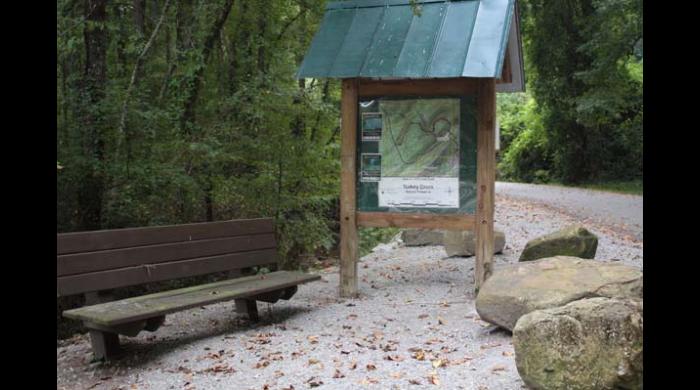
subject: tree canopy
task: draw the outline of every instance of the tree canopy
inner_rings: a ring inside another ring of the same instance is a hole
[[[339,170],[339,83],[332,80],[296,80],[294,76],[323,14],[326,0],[138,0],[111,2],[104,0],[59,0],[57,6],[57,230],[61,232],[271,216],[275,218],[282,255],[289,260],[331,248],[335,243]],[[499,96],[499,119],[503,135],[499,171],[502,178],[529,181],[561,180],[567,182],[639,178],[642,172],[643,66],[642,7],[640,0],[525,0],[520,2],[528,94]]]

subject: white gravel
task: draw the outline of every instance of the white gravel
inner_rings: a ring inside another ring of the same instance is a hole
[[[412,248],[384,245],[373,253],[362,258],[359,266],[361,298],[352,300],[339,299],[337,266],[322,270],[323,281],[301,286],[293,299],[271,305],[260,303],[261,323],[253,325],[235,315],[233,301],[169,315],[162,329],[154,333],[145,332],[134,338],[121,338],[127,355],[114,363],[90,363],[89,339],[84,334],[59,343],[57,350],[57,384],[59,389],[303,389],[318,385],[322,388],[345,389],[368,388],[384,389],[429,388],[464,389],[526,389],[516,370],[510,334],[480,320],[474,309],[473,280],[474,258],[447,258],[442,246]],[[515,261],[528,240],[580,220],[553,208],[497,196],[496,227],[506,233],[505,253],[495,256],[495,268]],[[600,237],[596,260],[615,259],[640,268],[643,264],[643,244],[632,236],[601,223],[590,222],[586,226]]]

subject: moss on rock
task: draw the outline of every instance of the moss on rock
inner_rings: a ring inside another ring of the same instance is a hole
[[[627,299],[591,298],[576,301],[561,307],[534,311],[520,318],[514,329],[513,336],[517,369],[526,384],[534,389],[641,389],[643,377],[643,313],[641,300]]]
[[[594,258],[597,250],[598,242],[598,237],[582,226],[574,225],[532,240],[527,243],[520,257],[519,261],[527,261],[556,256],[570,256],[588,259]]]

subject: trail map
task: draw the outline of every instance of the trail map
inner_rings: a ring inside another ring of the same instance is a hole
[[[459,208],[459,194],[460,146],[459,141],[460,117],[460,99],[438,98],[440,99],[383,99],[370,111],[362,112],[362,142],[378,142],[378,153],[364,153],[361,157],[361,181],[366,182],[378,182],[378,203],[380,207],[399,208]]]
[[[382,101],[380,108],[384,125],[380,145],[382,177],[458,177],[459,171],[459,99],[412,99],[410,100],[394,100]]]

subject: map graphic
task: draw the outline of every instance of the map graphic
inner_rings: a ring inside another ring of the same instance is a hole
[[[383,126],[379,149],[381,156],[381,177],[459,177],[459,99],[404,99],[402,100],[383,100],[379,107]]]

